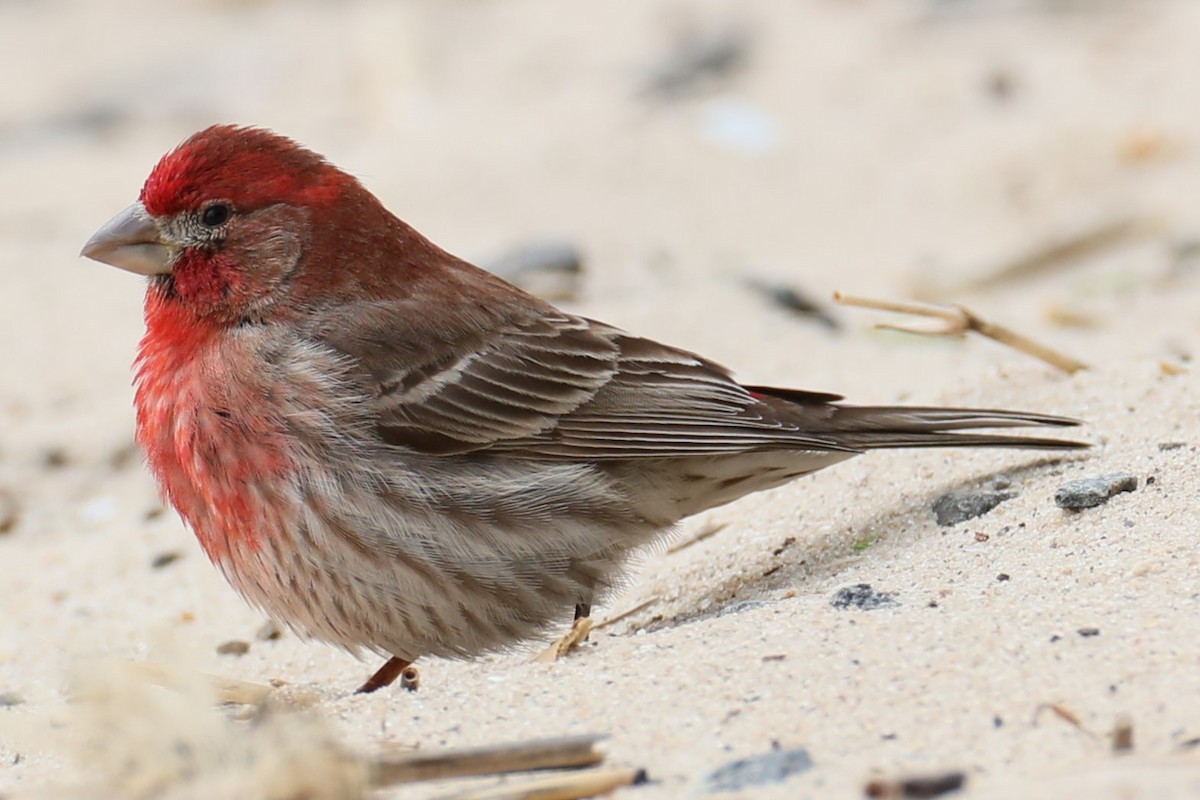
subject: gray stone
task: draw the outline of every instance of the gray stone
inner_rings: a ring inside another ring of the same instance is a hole
[[[982,490],[957,490],[945,494],[933,503],[932,509],[935,514],[939,526],[948,527],[986,514],[1002,502],[1017,497],[1016,492],[1010,491]]]
[[[806,749],[798,749],[772,751],[765,754],[731,762],[722,766],[709,775],[707,792],[725,792],[740,791],[750,787],[782,782],[792,776],[808,771],[813,765],[812,759]]]
[[[1070,481],[1059,488],[1055,495],[1055,504],[1061,508],[1073,510],[1095,507],[1107,502],[1114,495],[1125,492],[1132,492],[1137,488],[1138,482],[1136,476],[1128,473],[1114,473],[1106,475]]]
[[[836,592],[831,601],[832,608],[843,610],[853,607],[866,611],[899,606],[900,604],[892,593],[875,591],[870,584],[862,583],[842,588]]]

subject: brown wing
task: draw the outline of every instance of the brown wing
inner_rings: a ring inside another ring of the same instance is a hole
[[[320,325],[320,339],[358,362],[376,400],[380,435],[388,442],[432,454],[485,453],[540,459],[616,459],[714,455],[762,449],[857,451],[828,437],[806,432],[732,379],[725,368],[696,355],[627,334],[615,328],[564,313],[539,309],[515,321],[511,319],[484,335],[419,322],[425,315],[401,301],[370,304],[368,312],[342,313]],[[799,393],[816,402],[835,396]]]

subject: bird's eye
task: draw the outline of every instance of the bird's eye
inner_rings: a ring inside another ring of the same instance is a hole
[[[207,227],[214,228],[224,224],[228,219],[231,213],[231,209],[227,204],[219,203],[208,207],[202,212],[201,219],[202,224]]]

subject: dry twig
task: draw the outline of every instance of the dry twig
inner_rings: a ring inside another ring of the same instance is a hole
[[[549,647],[534,658],[534,663],[548,663],[556,661],[586,640],[593,627],[593,623],[590,617],[580,617],[575,620],[570,630],[554,642]]]
[[[1036,725],[1043,712],[1050,712],[1056,717],[1072,726],[1092,739],[1098,738],[1094,732],[1085,727],[1079,716],[1063,705],[1056,703],[1041,703],[1035,709],[1033,723]]]
[[[969,330],[1038,359],[1070,374],[1088,368],[1084,363],[1025,337],[1008,328],[982,319],[965,307],[958,305],[938,305],[919,302],[880,300],[847,295],[835,291],[834,298],[839,304],[910,314],[940,320],[940,325],[921,327],[887,324],[876,324],[877,328],[901,331],[914,334],[953,337],[963,337]]]
[[[596,765],[603,761],[603,754],[596,750],[595,744],[607,737],[603,735],[583,735],[537,740],[487,747],[456,749],[430,754],[416,754],[392,760],[378,760],[369,765],[370,784],[377,788],[406,783],[552,769],[578,769]]]
[[[959,791],[966,783],[967,774],[959,770],[939,774],[913,777],[894,780],[877,779],[870,782],[864,787],[865,797],[885,800],[906,800],[910,798],[933,798],[945,794]]]
[[[647,780],[644,770],[632,768],[615,768],[586,771],[582,773],[550,776],[516,783],[496,785],[445,796],[442,800],[578,800],[609,793],[620,787],[643,783]]]

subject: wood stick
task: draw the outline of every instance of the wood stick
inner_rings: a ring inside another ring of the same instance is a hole
[[[533,663],[548,663],[556,661],[586,640],[594,626],[590,617],[580,617],[574,621],[568,632],[558,639],[533,659]]]
[[[1058,703],[1049,702],[1039,704],[1035,709],[1033,719],[1033,725],[1037,725],[1043,712],[1048,711],[1061,720],[1067,723],[1094,740],[1100,738],[1097,734],[1087,728],[1076,714],[1065,706]]]
[[[922,335],[961,337],[972,331],[1019,351],[1039,359],[1069,374],[1089,368],[1085,363],[1050,348],[1001,325],[984,320],[968,309],[959,305],[937,305],[919,302],[881,300],[848,295],[835,291],[834,300],[840,304],[915,315],[939,320],[944,324],[926,327],[888,324],[876,324],[877,328],[895,330]]]
[[[633,768],[596,769],[574,774],[548,776],[531,780],[490,786],[445,796],[441,800],[577,800],[608,793],[619,787],[635,785],[646,781],[645,770]]]
[[[603,754],[594,748],[606,735],[587,734],[475,748],[454,749],[436,753],[411,755],[393,760],[378,760],[369,764],[370,786],[377,788],[410,782],[489,775],[551,769],[576,769],[595,765],[603,762]]]

